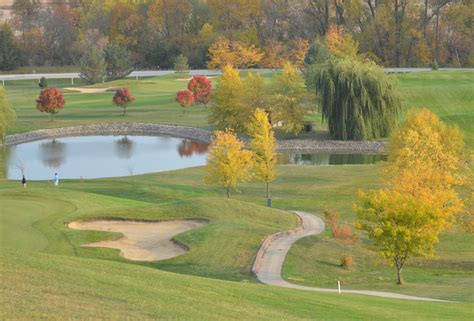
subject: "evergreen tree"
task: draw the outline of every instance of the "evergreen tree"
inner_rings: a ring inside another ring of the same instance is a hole
[[[106,68],[106,74],[108,80],[114,80],[123,78],[130,74],[134,70],[129,59],[129,53],[126,48],[114,43],[109,43],[104,51],[105,56]]]
[[[104,52],[98,47],[91,47],[84,55],[80,60],[80,77],[86,80],[88,83],[93,84],[101,81],[105,77],[106,71],[106,64]]]

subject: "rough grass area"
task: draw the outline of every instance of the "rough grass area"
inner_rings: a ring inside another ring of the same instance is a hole
[[[175,101],[175,95],[178,90],[186,88],[187,82],[182,80],[190,76],[177,74],[158,77],[142,78],[138,81],[132,78],[89,86],[94,88],[129,87],[137,99],[128,109],[128,115],[124,118],[120,109],[112,104],[113,91],[101,93],[80,93],[69,90],[65,90],[66,106],[55,118],[54,122],[50,121],[48,115],[39,113],[35,108],[35,100],[39,92],[39,88],[36,80],[6,81],[6,87],[8,96],[18,115],[18,119],[14,126],[10,129],[9,133],[17,133],[42,128],[67,126],[105,122],[147,122],[182,125],[206,128],[210,128],[207,121],[208,110],[200,105],[191,106],[184,116],[182,109]],[[408,109],[416,107],[426,107],[434,111],[445,121],[457,124],[464,133],[468,147],[474,147],[474,71],[434,71],[395,75],[399,80],[402,95]],[[321,117],[316,113],[312,113],[306,118],[315,122],[316,132],[310,136],[320,139],[328,138],[326,125],[320,123]],[[61,88],[67,88],[87,85],[82,80],[76,80],[74,85],[67,79],[49,79],[49,85]],[[268,85],[275,74],[270,73],[261,75]],[[212,78],[215,84],[216,78]]]

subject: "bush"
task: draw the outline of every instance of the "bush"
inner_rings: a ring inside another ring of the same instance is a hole
[[[353,259],[352,255],[345,253],[340,258],[340,262],[342,267],[349,268],[351,268],[353,264]]]
[[[336,210],[330,209],[326,209],[324,212],[326,220],[331,229],[332,234],[334,238],[340,240],[345,243],[352,244],[358,239],[357,235],[353,233],[352,229],[349,225],[345,224],[339,227],[338,221],[341,214]]]
[[[180,72],[182,73],[187,71],[190,69],[188,64],[188,60],[186,56],[182,54],[181,54],[176,57],[174,65],[174,68],[176,72]]]
[[[430,66],[432,70],[438,70],[439,68],[439,62],[438,64],[437,60],[434,60],[431,64]]]
[[[41,77],[39,82],[39,86],[41,89],[45,89],[48,88],[48,82],[46,78],[45,77]]]

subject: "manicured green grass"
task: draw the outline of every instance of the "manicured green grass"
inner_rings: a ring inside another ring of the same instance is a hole
[[[193,106],[183,116],[182,109],[175,101],[175,95],[178,90],[186,88],[188,75],[181,74],[158,77],[143,78],[139,80],[127,79],[91,86],[104,88],[128,86],[137,99],[130,107],[128,116],[123,117],[120,109],[112,104],[112,92],[88,94],[66,91],[66,106],[56,117],[54,122],[50,121],[48,115],[39,113],[35,108],[35,100],[39,92],[37,81],[7,81],[6,86],[9,99],[18,115],[18,119],[8,133],[15,133],[44,128],[67,126],[105,122],[147,122],[182,125],[206,128],[211,128],[207,122],[208,110],[201,105]],[[431,109],[445,121],[459,126],[464,134],[467,146],[474,148],[474,71],[437,71],[396,75],[400,84],[401,94],[408,109],[425,107]],[[63,88],[85,86],[84,80],[76,80],[73,86],[68,79],[59,80],[51,79],[48,85]],[[320,124],[320,116],[316,114],[310,114],[307,120],[313,120],[318,131],[316,137],[327,137],[325,124]],[[269,85],[275,74],[263,74],[264,81]]]
[[[438,115],[445,122],[459,126],[465,137],[466,146],[474,148],[474,71],[433,71],[398,75],[402,95],[408,108],[428,108]]]
[[[369,297],[310,292],[284,289],[249,283],[224,281],[176,274],[125,263],[27,252],[1,251],[0,256],[0,273],[3,277],[0,286],[0,296],[2,304],[0,319],[47,320],[211,320],[407,320],[469,320],[472,315],[468,304],[434,303],[382,299]]]
[[[142,263],[141,265],[176,272],[230,280],[242,280],[255,281],[249,270],[256,252],[264,237],[274,232],[295,227],[294,216],[283,212],[264,208],[264,187],[258,183],[245,184],[242,188],[242,193],[233,195],[231,200],[225,200],[223,190],[202,184],[203,173],[202,168],[187,169],[133,177],[63,182],[60,190],[54,190],[44,182],[31,182],[28,190],[22,190],[17,182],[6,182],[0,185],[0,202],[7,200],[7,209],[12,208],[3,225],[5,229],[14,231],[26,221],[35,217],[35,221],[29,221],[36,233],[13,232],[4,234],[11,240],[3,243],[27,244],[36,234],[45,235],[49,242],[42,250],[49,253],[61,254],[126,262],[113,249],[81,248],[80,244],[117,236],[97,232],[73,231],[65,228],[64,223],[78,218],[105,217],[164,219],[201,217],[210,219],[211,223],[203,228],[191,231],[176,237],[192,249],[187,255],[156,263]],[[395,272],[372,252],[363,236],[360,242],[347,247],[334,240],[329,231],[320,235],[301,240],[291,249],[283,270],[284,277],[295,283],[329,287],[335,287],[336,280],[342,280],[344,288],[363,289],[374,289],[454,300],[472,302],[472,295],[474,253],[471,248],[474,237],[457,228],[443,234],[437,250],[438,260],[413,260],[404,271],[406,284],[400,287],[395,285]],[[358,189],[370,189],[380,186],[381,166],[279,166],[279,179],[271,186],[275,208],[305,210],[322,216],[323,209],[330,207],[341,211],[341,220],[352,225],[355,218],[351,208]],[[355,262],[353,269],[347,270],[338,266],[340,255],[348,251],[354,256]],[[37,215],[28,214],[26,218],[14,214],[28,210],[40,203],[51,209],[46,217],[39,206]],[[34,244],[41,244],[41,237]]]

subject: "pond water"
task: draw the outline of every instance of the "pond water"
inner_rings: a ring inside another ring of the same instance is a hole
[[[6,149],[6,171],[8,179],[21,179],[22,168],[28,180],[40,180],[51,179],[56,171],[61,178],[95,178],[127,176],[199,166],[205,165],[206,161],[208,145],[200,142],[184,139],[162,136],[83,136],[41,140],[10,146]],[[278,155],[279,164],[317,165],[372,164],[384,158],[380,155],[354,154],[308,154],[284,153]]]

